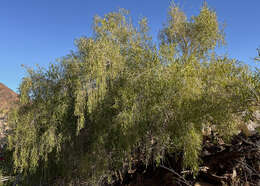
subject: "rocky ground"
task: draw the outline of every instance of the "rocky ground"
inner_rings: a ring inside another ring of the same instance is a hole
[[[229,143],[225,143],[218,134],[212,132],[212,134],[204,137],[204,143],[201,157],[202,163],[198,175],[195,179],[191,174],[190,170],[182,170],[180,167],[180,161],[176,161],[173,155],[169,155],[167,163],[157,168],[148,167],[148,171],[144,172],[144,166],[137,164],[134,171],[126,175],[121,183],[117,185],[134,186],[177,186],[181,185],[196,186],[230,185],[239,186],[243,185],[246,186],[260,186],[260,135],[256,132],[250,136],[246,136],[242,133],[239,134],[232,139]]]

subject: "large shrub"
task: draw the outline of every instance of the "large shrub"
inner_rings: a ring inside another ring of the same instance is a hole
[[[12,114],[10,122],[12,133],[9,137],[9,146],[13,151],[13,155],[15,170],[24,175],[24,183],[29,184],[47,182],[51,179],[66,178],[67,184],[71,181],[86,180],[90,183],[99,183],[131,168],[132,164],[136,161],[158,165],[164,162],[166,153],[183,153],[183,168],[190,168],[196,173],[199,163],[199,155],[202,143],[202,129],[207,126],[215,125],[217,130],[227,138],[232,136],[244,119],[241,115],[245,110],[248,114],[258,100],[258,78],[246,66],[226,57],[218,57],[214,51],[217,45],[224,42],[223,33],[217,20],[216,13],[204,5],[199,14],[188,19],[178,7],[172,5],[169,10],[169,20],[160,33],[160,41],[159,46],[155,45],[148,33],[147,19],[141,19],[137,28],[133,26],[126,11],[113,12],[101,17],[94,17],[94,35],[90,37],[82,37],[76,41],[77,51],[61,59],[59,63],[53,64],[47,69],[40,68],[36,70],[28,69],[28,76],[24,77],[20,87],[20,106]]]

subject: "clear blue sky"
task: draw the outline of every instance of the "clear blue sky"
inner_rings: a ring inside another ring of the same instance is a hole
[[[134,22],[135,22],[142,16],[148,17],[151,35],[156,39],[159,30],[166,21],[166,15],[170,0],[0,0],[0,81],[9,87],[16,91],[20,82],[25,73],[24,69],[20,65],[25,64],[26,66],[33,67],[37,64],[46,68],[50,62],[54,62],[58,58],[68,54],[70,50],[75,50],[74,39],[84,35],[91,36],[92,32],[91,28],[94,15],[103,15],[109,12],[122,8],[129,10]],[[221,52],[229,54],[229,56],[245,62],[250,65],[254,65],[252,58],[257,55],[256,49],[260,44],[260,0],[252,0],[248,1],[238,0],[208,0],[207,2],[211,8],[215,9],[220,21],[226,23],[225,33],[226,33],[227,46],[221,49]],[[199,8],[202,4],[204,0],[180,0],[176,1],[188,15],[198,14]]]

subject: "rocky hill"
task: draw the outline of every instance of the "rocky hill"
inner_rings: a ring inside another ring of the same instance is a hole
[[[15,103],[18,99],[18,95],[13,91],[6,86],[4,84],[0,83],[0,110],[4,111],[5,110],[9,110]]]
[[[7,122],[7,114],[10,109],[15,106],[15,104],[18,100],[18,95],[13,91],[6,86],[4,84],[0,83],[0,141],[3,142],[5,136],[8,129]]]

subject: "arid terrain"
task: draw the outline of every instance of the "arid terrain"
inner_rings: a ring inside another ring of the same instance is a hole
[[[5,84],[0,83],[0,110],[9,110],[14,104],[16,100],[17,102],[18,97],[16,93],[4,85]]]
[[[0,136],[1,144],[4,139],[6,132],[7,129],[8,131],[7,121],[6,123],[7,117],[7,113],[15,104],[17,100],[18,102],[18,95],[13,91],[6,86],[4,84],[0,83]]]

